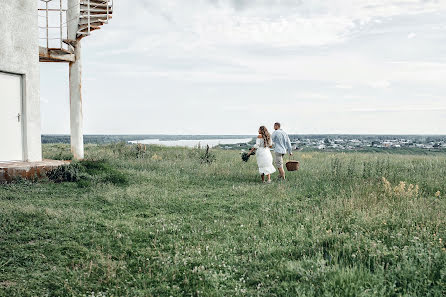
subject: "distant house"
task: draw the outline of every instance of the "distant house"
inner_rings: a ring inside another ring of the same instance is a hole
[[[40,69],[39,62],[60,62],[69,64],[70,92],[70,112],[69,116],[71,129],[71,149],[75,159],[82,159],[84,155],[83,140],[81,81],[81,39],[90,35],[91,31],[97,30],[112,17],[113,0],[0,0],[0,157],[0,161],[18,161],[37,162],[42,160],[41,141],[40,90]],[[43,28],[43,36],[38,34]],[[39,44],[39,40],[45,43]]]

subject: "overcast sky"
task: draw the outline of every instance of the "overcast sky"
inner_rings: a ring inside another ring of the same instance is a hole
[[[85,134],[255,134],[259,125],[271,126],[276,120],[281,122],[289,133],[441,134],[446,134],[446,1],[437,0],[190,0],[115,0],[114,18],[110,23],[83,40],[83,89]],[[68,65],[41,62],[41,101],[43,133],[69,133]]]

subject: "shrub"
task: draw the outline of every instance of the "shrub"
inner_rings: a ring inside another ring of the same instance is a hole
[[[201,163],[207,164],[211,164],[216,161],[216,155],[210,151],[210,148],[208,144],[206,148],[203,153],[201,153],[199,157],[201,161]]]
[[[81,180],[82,176],[79,164],[75,163],[76,164],[72,164],[60,166],[47,172],[46,175],[48,179],[56,183],[67,182],[77,182]]]
[[[76,182],[80,188],[84,188],[89,187],[94,182],[98,182],[111,183],[117,185],[126,185],[130,182],[127,176],[111,166],[106,160],[99,160],[95,161],[91,160],[86,160],[68,165],[61,166],[46,173],[48,179],[56,183],[67,182]]]
[[[147,146],[144,144],[138,144],[135,146],[136,154],[136,158],[141,159],[141,158],[145,158],[147,150]]]
[[[382,180],[386,194],[391,196],[393,195],[399,197],[417,197],[419,194],[419,185],[415,185],[411,184],[407,185],[407,183],[403,181],[401,181],[398,185],[393,187],[389,181],[384,177],[382,177]]]

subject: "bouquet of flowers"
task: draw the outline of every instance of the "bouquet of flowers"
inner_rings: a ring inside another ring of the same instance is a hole
[[[255,151],[254,151],[250,154],[246,152],[243,152],[241,156],[241,157],[244,162],[248,162],[249,159],[251,155],[255,155]]]

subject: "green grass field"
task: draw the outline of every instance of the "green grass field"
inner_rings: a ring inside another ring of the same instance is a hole
[[[241,161],[239,152],[215,150],[216,161],[211,164],[202,164],[199,151],[189,149],[149,147],[146,153],[137,153],[134,146],[112,145],[105,146],[87,145],[87,159],[103,161],[78,163],[81,177],[78,182],[22,181],[0,186],[0,296],[446,296],[446,155],[419,156],[351,153],[297,153],[296,158],[301,161],[301,170],[288,174],[286,183],[261,184],[254,157],[247,164]],[[64,145],[44,145],[45,158],[62,158],[70,150]]]

